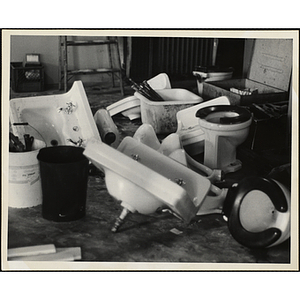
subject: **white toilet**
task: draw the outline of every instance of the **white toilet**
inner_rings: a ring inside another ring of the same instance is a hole
[[[177,121],[177,129],[176,133],[179,134],[182,144],[184,148],[189,155],[194,156],[200,154],[204,152],[204,131],[200,128],[199,124],[198,119],[195,114],[199,109],[210,106],[223,105],[230,105],[230,100],[226,96],[222,96],[217,98],[209,100],[182,110],[178,111],[176,115]]]
[[[203,130],[205,135],[204,156],[204,164],[210,168],[223,170],[225,173],[237,171],[242,166],[240,161],[236,159],[236,147],[243,143],[247,137],[252,120],[252,114],[245,108],[229,105],[219,105],[217,106],[211,106],[201,109],[196,112],[196,115],[199,119],[199,127]]]

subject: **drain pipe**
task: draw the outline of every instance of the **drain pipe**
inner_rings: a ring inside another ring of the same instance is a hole
[[[196,170],[198,171],[199,170],[207,176],[207,179],[209,179],[211,183],[214,183],[218,181],[222,181],[224,176],[224,172],[222,170],[218,169],[213,169],[213,170],[206,166],[200,163],[195,160],[190,156],[186,153],[186,155],[187,163]]]
[[[124,207],[120,215],[116,220],[114,225],[111,230],[112,232],[116,233],[122,224],[123,224],[124,220],[130,211],[126,208]]]

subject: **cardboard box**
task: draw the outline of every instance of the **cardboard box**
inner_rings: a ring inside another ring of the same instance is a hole
[[[204,98],[211,99],[221,96],[227,96],[229,99],[232,105],[248,105],[252,103],[261,103],[281,101],[286,101],[288,98],[288,92],[292,66],[292,39],[257,39],[255,42],[250,66],[247,78],[226,80],[222,81],[208,82],[203,82],[203,94]],[[257,91],[251,95],[243,95],[230,91],[231,88],[242,90],[248,89],[250,90],[257,89]]]

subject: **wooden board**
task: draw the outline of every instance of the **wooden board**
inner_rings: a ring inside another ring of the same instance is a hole
[[[249,79],[286,91],[288,91],[290,78],[291,74],[292,58],[292,39],[257,39],[255,42],[253,54],[248,76]]]

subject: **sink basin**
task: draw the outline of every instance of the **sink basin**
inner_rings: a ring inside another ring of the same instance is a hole
[[[41,96],[18,98],[10,100],[10,122],[12,126],[13,133],[21,138],[30,126],[32,130],[32,134],[35,138],[37,135],[43,139],[47,146],[70,145],[85,147],[87,141],[92,137],[100,140],[100,136],[92,114],[86,94],[83,85],[81,81],[76,81],[68,92],[63,94]]]
[[[89,141],[85,149],[84,153],[94,165],[105,172],[105,180],[108,191],[115,199],[120,200],[122,206],[132,212],[138,212],[142,214],[151,214],[162,208],[169,208],[178,216],[185,221],[188,222],[196,215],[210,189],[211,185],[210,181],[176,161],[143,144],[134,138],[130,137],[125,137],[119,146],[117,150],[109,146],[102,142],[93,139]]]

